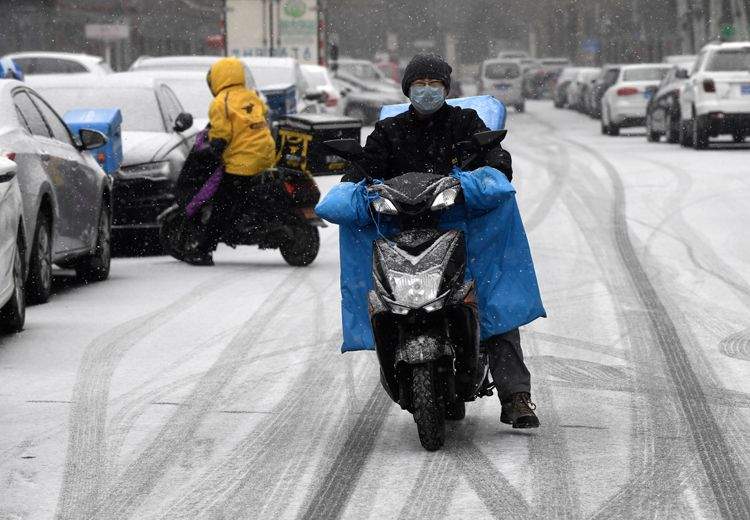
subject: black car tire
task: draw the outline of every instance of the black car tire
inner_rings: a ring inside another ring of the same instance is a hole
[[[13,271],[14,287],[13,294],[6,304],[0,310],[0,331],[11,333],[17,333],[23,330],[25,322],[25,305],[24,282],[24,272],[23,261],[21,257],[20,247],[17,247],[14,258]]]
[[[439,450],[445,443],[445,412],[442,401],[436,392],[437,385],[434,379],[434,372],[428,364],[412,366],[412,401],[413,417],[417,426],[420,442],[425,450],[432,451]]]
[[[37,223],[32,244],[29,265],[29,269],[26,287],[26,298],[29,303],[39,304],[46,303],[50,298],[52,286],[52,240],[50,219],[43,213],[39,213]]]
[[[514,108],[515,108],[516,112],[521,113],[525,112],[525,104],[523,101],[522,103],[516,104]]]
[[[692,121],[693,123],[692,129],[693,135],[693,148],[697,150],[702,150],[707,148],[709,143],[709,138],[707,126],[705,120],[702,116],[695,116]]]
[[[304,224],[293,229],[293,238],[284,241],[280,247],[280,252],[285,261],[290,265],[296,267],[304,267],[309,265],[314,261],[318,254],[320,247],[320,236],[318,228],[307,224]]]
[[[692,121],[680,121],[680,131],[679,144],[683,147],[692,147],[692,130],[691,132],[692,125]]]
[[[652,121],[651,116],[647,116],[646,129],[646,136],[648,142],[658,143],[660,141],[661,135],[660,133],[652,129]]]
[[[735,133],[737,134],[733,134],[733,142],[737,144],[741,144],[745,142],[745,135],[740,133]]]
[[[668,119],[667,132],[665,137],[666,142],[672,144],[678,143],[680,139],[680,134],[679,130],[680,120],[681,119],[679,115],[671,114]]]
[[[111,217],[109,208],[105,203],[100,211],[96,245],[94,253],[77,263],[76,268],[76,273],[78,278],[86,283],[104,281],[109,277],[111,262],[111,239],[112,235],[111,226]]]

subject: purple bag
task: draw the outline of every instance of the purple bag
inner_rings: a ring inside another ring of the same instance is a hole
[[[187,205],[185,211],[188,218],[193,218],[205,204],[213,198],[217,192],[224,174],[223,166],[218,166],[208,179],[202,186],[199,191],[195,194]],[[209,132],[205,130],[200,132],[196,136],[196,140],[194,146],[194,150],[201,150],[208,147],[207,137]]]

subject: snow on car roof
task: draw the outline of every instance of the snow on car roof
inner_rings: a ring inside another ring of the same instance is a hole
[[[674,65],[663,63],[640,63],[636,64],[622,64],[620,68],[630,70],[636,69],[653,68],[660,68],[671,69]]]
[[[61,58],[80,61],[81,62],[98,64],[103,62],[103,58],[99,56],[77,53],[54,52],[35,51],[11,53],[4,56],[11,59],[22,58]]]
[[[161,83],[158,79],[144,74],[137,74],[129,72],[124,72],[102,76],[90,75],[91,79],[85,83],[86,88],[113,89],[125,87],[131,88],[138,87],[148,89],[154,89],[157,85]],[[80,76],[53,75],[42,75],[27,79],[27,82],[32,88],[41,87],[80,88],[82,84]]]

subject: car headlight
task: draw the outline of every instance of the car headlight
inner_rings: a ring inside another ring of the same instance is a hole
[[[431,210],[435,211],[444,209],[454,205],[459,192],[458,187],[453,187],[445,190],[438,194],[435,198],[431,206]]]
[[[396,301],[400,305],[407,306],[411,308],[419,308],[431,302],[437,298],[440,285],[442,278],[442,273],[440,269],[432,269],[415,275],[393,271],[388,271],[387,276],[389,284]]]
[[[121,170],[121,176],[124,178],[144,178],[152,180],[166,180],[170,178],[171,168],[169,161],[159,161],[161,162],[146,163],[132,166],[122,167]]]
[[[381,197],[372,201],[372,206],[375,211],[382,214],[394,215],[398,214],[398,210],[392,202],[385,198]]]

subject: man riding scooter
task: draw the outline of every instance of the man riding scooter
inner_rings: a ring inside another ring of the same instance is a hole
[[[378,122],[368,139],[364,151],[363,165],[369,177],[376,179],[390,179],[409,172],[444,174],[460,164],[458,143],[469,141],[474,134],[489,130],[474,110],[449,106],[445,100],[451,81],[451,67],[439,56],[428,54],[416,55],[405,70],[402,82],[402,90],[412,103],[407,112]],[[530,394],[530,374],[524,362],[518,328],[489,338],[484,341],[489,357],[489,368],[502,404],[501,421],[516,428],[537,428],[539,423]],[[512,179],[511,155],[498,144],[484,155],[486,164],[504,173],[508,180]],[[342,181],[356,182],[362,179],[362,173],[350,173]]]
[[[247,89],[243,62],[235,58],[224,58],[217,61],[210,69],[207,80],[214,98],[209,110],[210,129],[208,135],[211,149],[216,156],[220,156],[224,165],[224,174],[215,197],[212,213],[196,251],[185,258],[186,262],[196,265],[213,265],[212,253],[216,248],[224,230],[230,228],[234,209],[240,205],[252,206],[257,198],[255,194],[262,182],[259,174],[273,166],[275,158],[275,144],[267,123],[267,107],[254,90]]]

